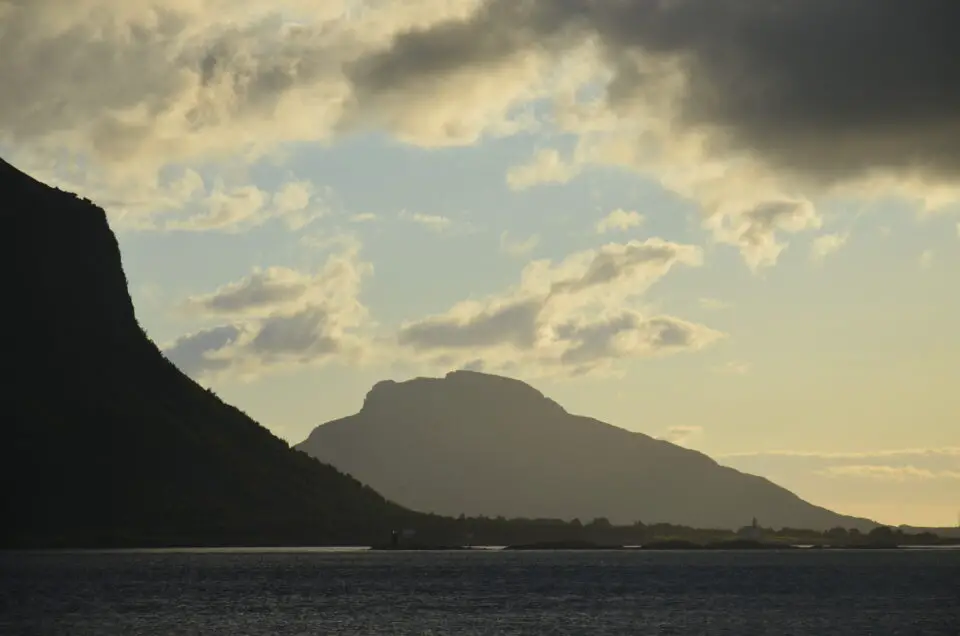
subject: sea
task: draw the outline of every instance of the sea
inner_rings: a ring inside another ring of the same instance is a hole
[[[256,636],[277,635],[418,635],[479,634],[632,635],[697,634],[801,636],[960,635],[960,550],[634,551],[472,551],[420,552],[304,549],[0,552],[0,635],[56,635],[81,636],[194,635]]]

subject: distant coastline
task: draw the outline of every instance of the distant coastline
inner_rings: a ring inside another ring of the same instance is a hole
[[[785,550],[812,551],[833,550],[898,550],[921,549],[960,549],[960,544],[928,545],[906,545],[882,543],[840,544],[823,544],[803,545],[744,540],[733,540],[704,543],[685,541],[656,541],[639,545],[622,545],[600,544],[579,541],[565,542],[541,542],[503,546],[438,546],[420,545],[398,546],[385,545],[371,546],[369,550],[376,551],[418,552],[423,551],[667,551],[704,551]]]

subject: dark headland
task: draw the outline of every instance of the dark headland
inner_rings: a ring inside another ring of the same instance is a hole
[[[1,388],[4,410],[0,464],[4,479],[0,543],[3,547],[202,545],[286,545],[370,542],[417,517],[350,477],[291,448],[253,420],[192,381],[164,357],[139,326],[128,291],[118,246],[103,210],[83,198],[41,184],[0,159],[0,262],[7,275],[6,300],[0,323],[8,339],[2,359],[7,372]]]

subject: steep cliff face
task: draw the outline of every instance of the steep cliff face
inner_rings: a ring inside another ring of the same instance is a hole
[[[0,546],[333,543],[381,539],[390,527],[411,514],[351,478],[291,448],[248,417],[193,382],[167,361],[138,325],[123,272],[118,245],[102,210],[79,197],[45,186],[0,160],[0,263],[5,281],[0,324],[5,341],[2,364],[7,380],[0,387],[3,403],[0,454],[4,483]]]
[[[51,346],[37,346],[36,356],[60,355],[64,346],[74,351],[102,349],[103,342],[116,342],[140,334],[120,263],[119,249],[102,210],[75,195],[45,186],[0,160],[0,216],[4,229],[1,237],[4,263],[7,267],[10,306],[17,309],[6,319],[15,321],[33,333],[44,335]],[[84,328],[85,338],[78,339],[68,320]]]
[[[440,378],[420,378],[406,382],[381,382],[374,386],[358,414],[317,427],[298,447],[367,483],[398,503],[420,510],[443,514],[590,519],[604,516],[614,523],[665,522],[704,528],[737,528],[756,516],[767,526],[824,529],[835,526],[870,528],[873,522],[841,515],[813,505],[765,479],[722,466],[700,453],[585,417],[572,415],[531,387],[517,380],[461,370]]]

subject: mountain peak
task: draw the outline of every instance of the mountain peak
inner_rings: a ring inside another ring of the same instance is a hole
[[[701,453],[585,417],[571,414],[524,381],[463,369],[438,378],[416,378],[402,382],[384,381],[373,386],[360,413],[317,427],[299,448],[371,485],[391,499],[417,510],[439,513],[533,518],[590,519],[604,516],[614,523],[667,522],[698,527],[739,527],[756,515],[772,525],[823,529],[839,525],[869,527],[869,521],[845,517],[813,505],[765,479],[724,467]]]
[[[19,183],[21,185],[31,184],[35,187],[39,186],[43,187],[47,187],[20,170],[0,157],[0,184],[6,189],[13,187]],[[13,208],[5,207],[5,211]]]
[[[563,412],[562,407],[525,382],[508,377],[468,370],[454,370],[441,377],[417,377],[406,381],[384,380],[376,383],[367,394],[362,408],[364,412],[378,411],[400,408],[434,408],[441,402],[464,406],[468,404],[483,410],[509,408],[538,409],[550,412]]]
[[[5,228],[0,237],[0,259],[5,271],[15,272],[7,294],[11,305],[19,308],[18,312],[4,312],[6,333],[29,333],[45,345],[37,348],[36,355],[54,354],[63,366],[89,355],[103,355],[115,350],[114,345],[142,339],[142,333],[136,320],[121,262],[119,246],[110,228],[104,211],[85,199],[42,183],[0,159],[0,190]]]

